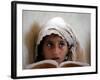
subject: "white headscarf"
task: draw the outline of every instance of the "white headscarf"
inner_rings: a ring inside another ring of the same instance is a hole
[[[55,17],[51,19],[46,23],[44,24],[39,33],[36,45],[38,46],[43,38],[44,37],[48,35],[51,35],[52,33],[57,34],[61,37],[63,38],[61,39],[64,39],[68,42],[69,46],[72,46],[71,50],[73,55],[75,54],[76,45],[77,39],[76,41],[76,37],[72,31],[69,25],[70,24],[68,24],[60,17]],[[37,50],[37,46],[36,49]],[[35,52],[37,53],[37,51]],[[37,54],[35,55],[37,56]]]

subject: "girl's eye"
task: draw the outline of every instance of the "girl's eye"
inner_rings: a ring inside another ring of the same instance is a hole
[[[51,48],[52,47],[52,43],[47,43],[47,47]]]
[[[63,48],[65,45],[64,41],[63,43],[62,41],[59,45],[60,48]]]

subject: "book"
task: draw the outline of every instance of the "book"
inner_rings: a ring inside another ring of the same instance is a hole
[[[68,67],[76,67],[89,66],[89,64],[76,61],[65,61],[59,64],[57,64],[59,63],[54,60],[42,60],[44,61],[40,61],[35,63],[30,64],[25,68],[29,69],[33,69],[46,68],[55,68]]]

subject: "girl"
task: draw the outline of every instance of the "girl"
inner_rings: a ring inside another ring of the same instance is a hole
[[[76,61],[85,62],[86,58],[85,60],[85,55],[75,35],[69,25],[60,17],[56,17],[54,18],[53,18],[43,25],[39,33],[36,45],[37,45],[36,48],[35,62],[37,62],[43,60],[51,59],[57,61],[59,63],[63,62],[64,61]]]

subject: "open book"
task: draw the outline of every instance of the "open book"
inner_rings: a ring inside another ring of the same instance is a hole
[[[89,64],[80,62],[72,61],[66,61],[59,64],[57,64],[59,63],[54,60],[42,60],[44,61],[40,61],[29,65],[25,68],[31,69],[35,69],[44,68],[52,68],[65,67],[76,67],[89,66]]]

